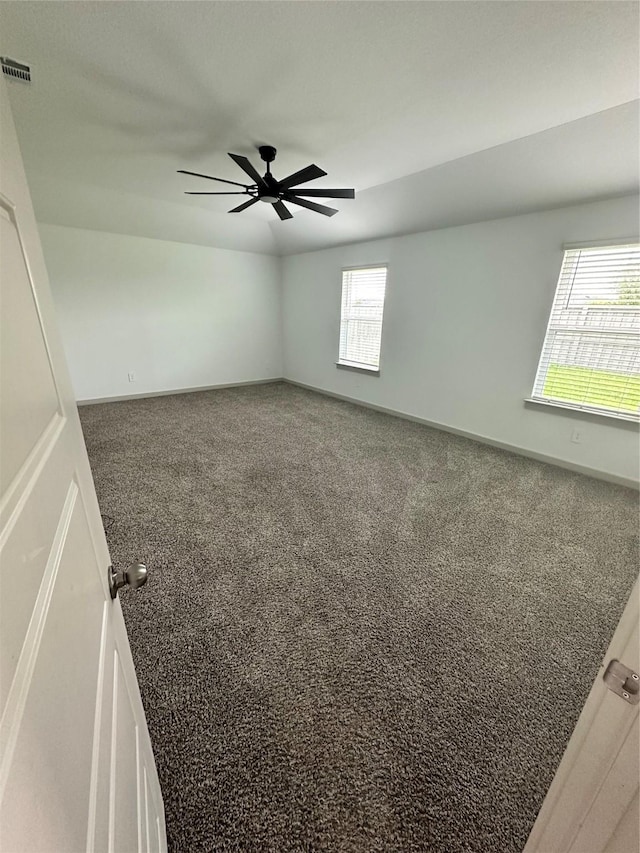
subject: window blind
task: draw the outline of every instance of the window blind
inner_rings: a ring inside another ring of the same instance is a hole
[[[340,363],[377,370],[379,367],[383,312],[386,284],[387,266],[343,270],[339,358]]]
[[[640,244],[630,244],[565,250],[564,257],[532,394],[532,399],[637,421],[640,411]]]

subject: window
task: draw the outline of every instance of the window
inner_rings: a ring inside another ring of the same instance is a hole
[[[342,270],[342,300],[340,334],[339,360],[338,365],[377,372],[379,368],[383,311],[387,272],[386,266]]]
[[[640,244],[623,245],[570,249],[565,252],[531,400],[638,421],[640,409]]]

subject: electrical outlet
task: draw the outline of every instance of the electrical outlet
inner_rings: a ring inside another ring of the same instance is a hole
[[[578,429],[574,429],[571,434],[571,439],[570,437],[571,442],[578,444],[582,443],[582,432]]]
[[[134,371],[128,373],[128,380],[129,382],[133,382],[136,381],[136,375]]]

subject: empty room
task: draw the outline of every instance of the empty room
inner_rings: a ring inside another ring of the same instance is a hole
[[[640,853],[639,770],[640,196],[640,5],[627,1],[231,0],[120,2],[6,0],[0,4],[0,715],[0,852],[11,853]]]

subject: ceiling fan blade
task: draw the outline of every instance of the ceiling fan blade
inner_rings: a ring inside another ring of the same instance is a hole
[[[236,212],[240,212],[244,210],[252,205],[260,199],[253,197],[248,201],[227,212],[231,213]]]
[[[322,188],[306,189],[290,188],[288,192],[295,195],[300,195],[308,197],[333,198],[355,198],[355,189],[326,189]]]
[[[281,220],[289,219],[293,217],[291,213],[287,208],[281,200],[272,204],[272,206],[278,214]]]
[[[285,193],[284,197],[287,201],[309,209],[327,216],[332,216],[339,212],[338,210],[322,205],[320,205],[292,195],[289,193]]]
[[[234,185],[244,187],[246,190],[247,185],[240,183],[202,174],[189,171],[185,170],[177,170],[178,173],[186,174],[212,180],[223,182]]]
[[[306,182],[326,175],[327,173],[314,164],[313,164],[289,176],[278,182],[279,186],[281,190],[286,190],[298,184]]]
[[[254,182],[260,186],[266,186],[266,185],[263,179],[248,159],[247,157],[230,153],[229,155],[240,168],[244,170],[254,181]]]
[[[238,194],[245,195],[248,193],[239,191],[223,192],[201,192],[185,191],[184,195],[185,194],[196,195],[236,195]]]

